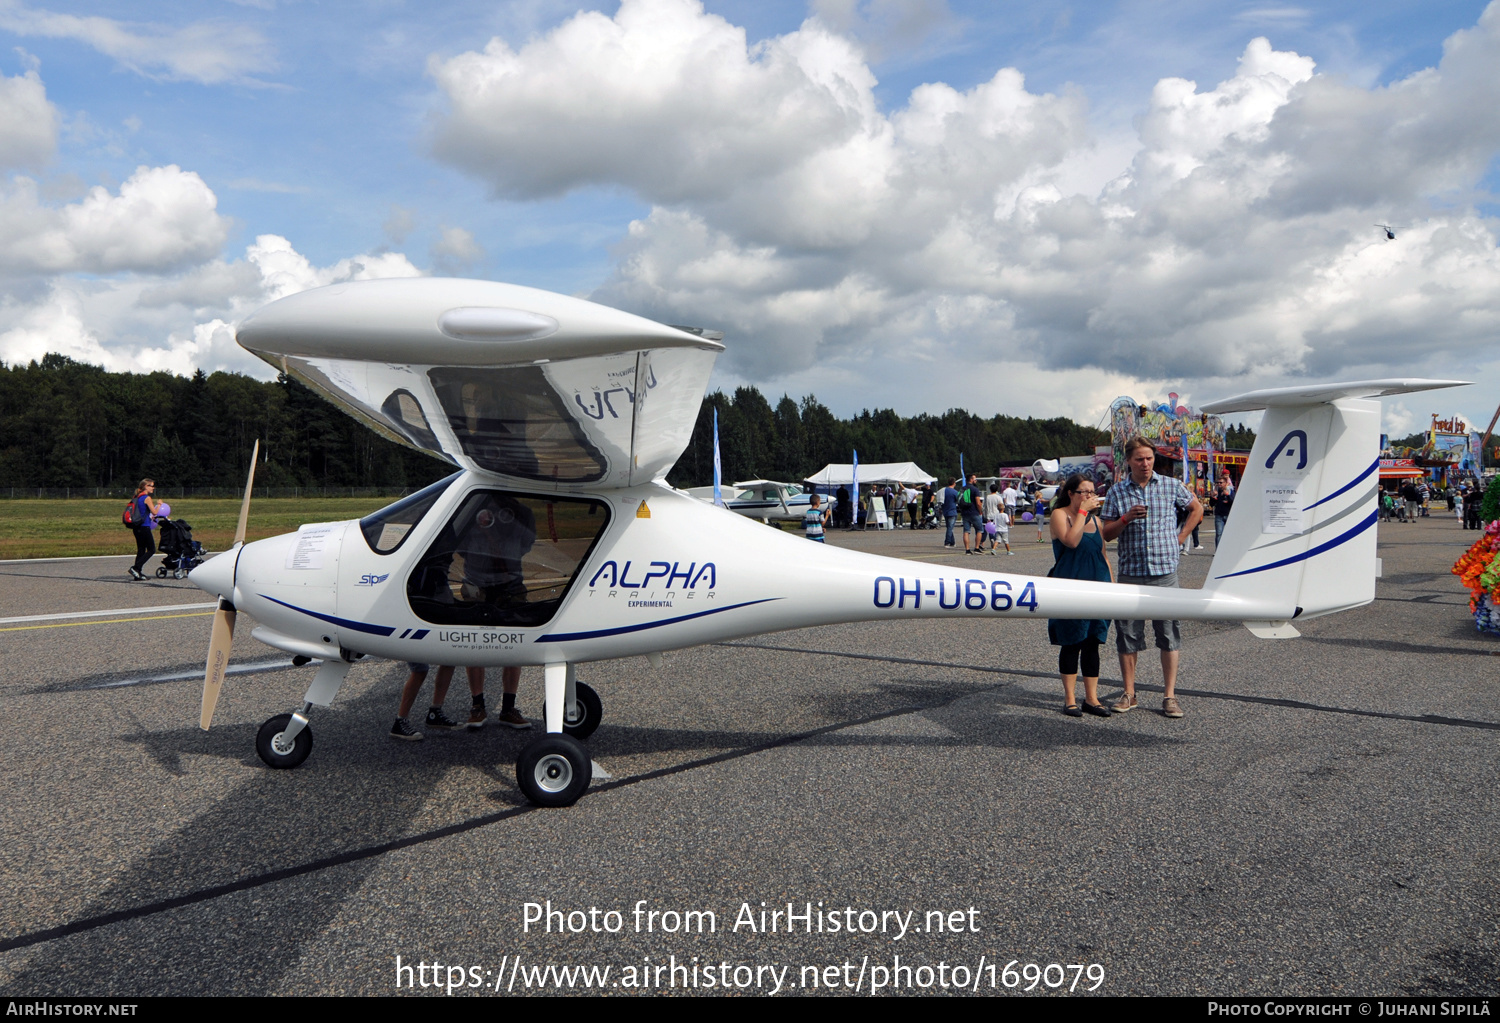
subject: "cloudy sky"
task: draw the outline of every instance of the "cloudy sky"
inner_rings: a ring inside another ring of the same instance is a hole
[[[1249,388],[1316,379],[1423,375],[1477,379],[1483,386],[1387,404],[1387,427],[1404,433],[1438,410],[1487,423],[1500,394],[1500,2],[1150,3],[969,2],[965,0],[655,0],[346,5],[267,0],[39,5],[0,0],[0,361],[24,361],[54,350],[116,369],[270,371],[233,346],[233,325],[265,301],[334,280],[415,274],[474,275],[580,295],[661,320],[717,327],[728,335],[715,383],[818,396],[841,414],[887,405],[905,414],[954,408],[1095,420],[1117,393],[1205,401]]]

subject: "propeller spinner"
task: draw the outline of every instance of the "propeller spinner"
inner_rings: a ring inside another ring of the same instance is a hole
[[[219,595],[219,600],[213,621],[209,648],[207,656],[200,722],[202,730],[209,730],[227,667],[237,612],[231,598],[233,593],[235,568],[239,550],[244,544],[250,500],[259,446],[257,439],[253,447],[251,463],[232,547],[228,551],[198,567],[193,573],[194,583]]]

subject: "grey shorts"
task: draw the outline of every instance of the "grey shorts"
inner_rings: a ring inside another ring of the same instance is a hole
[[[1116,643],[1119,654],[1138,653],[1146,649],[1145,620],[1116,620]],[[1174,620],[1152,620],[1156,648],[1165,651],[1175,651],[1180,649],[1181,637],[1179,621]],[[1137,576],[1119,575],[1118,582],[1125,584],[1178,588],[1177,572],[1160,576]]]

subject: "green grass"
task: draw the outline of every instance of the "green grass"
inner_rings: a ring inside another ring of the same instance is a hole
[[[0,501],[0,560],[135,553],[133,534],[120,523],[124,500],[17,500]],[[295,531],[301,524],[358,518],[393,502],[394,498],[269,498],[252,500],[246,538],[252,540]],[[171,502],[173,519],[182,518],[192,525],[194,539],[211,551],[223,550],[231,544],[241,501],[234,499],[185,498]]]

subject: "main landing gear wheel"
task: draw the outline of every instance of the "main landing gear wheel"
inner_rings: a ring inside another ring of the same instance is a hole
[[[269,767],[276,769],[289,769],[297,767],[307,759],[312,747],[312,736],[310,727],[304,727],[288,745],[284,738],[284,733],[291,721],[291,714],[282,714],[271,718],[262,725],[257,736],[256,747],[260,759]]]
[[[597,692],[585,683],[576,682],[576,698],[572,706],[564,708],[564,732],[578,739],[585,739],[596,730],[602,720],[602,704]],[[545,703],[543,704],[543,715],[545,721]]]
[[[574,738],[565,734],[549,734],[526,746],[517,761],[517,779],[522,792],[530,802],[539,807],[563,807],[572,805],[584,794],[592,779],[592,760],[586,748]]]

